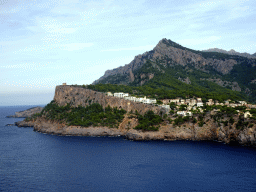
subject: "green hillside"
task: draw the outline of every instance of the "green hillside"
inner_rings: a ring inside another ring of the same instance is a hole
[[[128,77],[127,75],[120,75],[110,76],[101,81],[100,84],[94,85],[89,85],[88,88],[99,91],[107,92],[105,91],[117,92],[119,91],[126,92],[137,95],[145,95],[160,99],[181,97],[183,98],[196,96],[197,97],[201,97],[205,100],[211,98],[216,100],[223,101],[229,99],[234,100],[246,100],[248,99],[246,95],[220,86],[215,83],[205,80],[200,80],[200,78],[212,78],[218,76],[218,73],[212,74],[198,70],[190,66],[173,65],[166,67],[160,64],[161,60],[154,64],[153,62],[148,60],[140,69],[135,71],[134,74],[135,78],[134,82],[123,85],[116,85],[121,83],[126,84]],[[191,84],[184,83],[177,78],[190,78]],[[149,80],[148,76],[141,78],[141,74],[154,74],[154,78]],[[140,84],[143,80],[145,82],[141,87]],[[108,82],[108,84],[104,83]]]
[[[164,39],[161,41],[168,47],[172,47],[201,55],[204,58],[211,62],[220,61],[225,61],[231,59],[237,62],[227,74],[219,72],[211,65],[197,65],[189,58],[183,57],[182,51],[179,52],[181,58],[186,61],[185,65],[178,64],[166,55],[162,59],[156,58],[151,60],[147,59],[143,65],[137,69],[132,71],[134,76],[134,80],[131,80],[130,73],[126,70],[124,74],[109,75],[98,81],[96,85],[90,85],[89,88],[100,91],[113,91],[111,92],[122,91],[129,92],[130,94],[141,95],[145,95],[160,99],[182,97],[182,98],[201,97],[205,100],[210,98],[221,101],[228,99],[235,101],[240,100],[246,100],[252,103],[256,103],[256,59],[251,59],[236,55],[229,55],[224,53],[196,51],[182,46],[170,40]]]

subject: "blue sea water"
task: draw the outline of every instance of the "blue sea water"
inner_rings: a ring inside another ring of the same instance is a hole
[[[89,137],[59,136],[44,134],[33,131],[33,128],[19,128],[15,126],[4,126],[10,124],[23,119],[24,118],[5,118],[5,116],[14,114],[14,112],[27,109],[33,106],[17,106],[15,107],[0,107],[0,191],[113,191],[230,191],[256,191],[256,149],[240,146],[232,146],[216,142],[170,141],[130,141],[120,137]]]

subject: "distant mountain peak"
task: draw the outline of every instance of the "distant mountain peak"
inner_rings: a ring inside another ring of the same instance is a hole
[[[206,52],[214,52],[223,53],[231,55],[236,55],[249,58],[256,58],[256,53],[251,55],[251,54],[245,52],[243,53],[238,52],[233,49],[230,49],[230,51],[222,50],[224,49],[214,48],[209,48],[211,49],[203,50],[201,51]]]

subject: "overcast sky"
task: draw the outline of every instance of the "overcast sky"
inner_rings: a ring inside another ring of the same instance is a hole
[[[247,52],[252,54],[256,52],[256,0],[248,0],[195,1],[191,0],[176,1],[168,0],[139,0],[133,1],[95,0],[91,1],[67,0],[0,0],[0,105],[13,105],[46,104],[53,100],[55,86],[63,83],[72,84],[89,84],[103,75],[106,70],[115,68],[130,63],[136,55],[152,50],[162,38],[166,38],[192,49],[201,50],[215,47],[227,50],[234,49],[240,52]]]

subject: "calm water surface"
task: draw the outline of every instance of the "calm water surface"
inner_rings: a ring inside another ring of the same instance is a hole
[[[14,112],[30,108],[31,106],[0,107],[0,191],[119,191],[236,191],[256,191],[256,149],[238,146],[231,146],[215,142],[167,141],[145,141],[141,142],[129,141],[121,137],[65,137],[45,134],[34,132],[32,128],[19,128],[15,126],[4,126],[23,119],[5,118],[5,116],[14,114]]]

